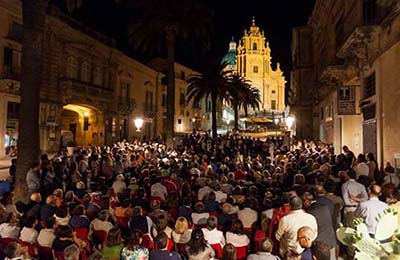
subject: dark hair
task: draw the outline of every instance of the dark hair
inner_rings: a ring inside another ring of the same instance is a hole
[[[33,226],[35,222],[38,219],[34,216],[31,216],[27,217],[24,221],[24,226],[28,228],[34,228],[34,226]]]
[[[218,221],[216,217],[214,216],[210,216],[207,220],[207,228],[210,230],[212,230],[217,227]]]
[[[56,222],[54,217],[50,217],[46,219],[45,222],[45,227],[49,229],[53,228],[55,223]]]
[[[162,249],[166,248],[168,241],[168,237],[166,233],[162,231],[162,232],[159,233],[155,239],[155,243],[156,243],[158,249]]]
[[[6,257],[11,259],[15,257],[17,257],[16,254],[17,250],[19,246],[19,244],[15,242],[13,242],[9,243],[4,249],[4,252],[3,252]]]
[[[244,234],[244,227],[242,221],[239,219],[235,219],[232,223],[231,230],[229,230],[233,233],[240,235]]]
[[[324,187],[326,191],[326,192],[331,193],[335,192],[336,190],[336,184],[333,180],[329,179],[325,182]]]
[[[109,248],[110,247],[117,245],[120,245],[122,241],[121,240],[121,230],[118,228],[114,228],[110,229],[107,236],[106,244]]]
[[[63,237],[66,238],[64,237],[72,238],[73,234],[72,228],[70,226],[66,225],[61,225],[57,227],[56,231],[56,235],[59,237]]]
[[[40,162],[38,161],[33,161],[31,164],[31,168],[34,168],[39,166],[40,164]]]
[[[290,197],[289,203],[292,210],[297,210],[302,209],[302,199],[300,197],[296,196],[291,198]]]
[[[191,255],[196,255],[204,251],[207,247],[207,242],[204,238],[204,234],[202,230],[199,228],[197,228],[193,230],[191,234],[191,238],[188,244],[189,250],[188,248],[188,253]]]
[[[225,245],[222,252],[222,257],[219,259],[224,260],[235,260],[237,259],[236,254],[236,247],[229,243]]]
[[[288,204],[291,196],[290,192],[283,192],[282,197],[282,203],[284,204]]]
[[[140,245],[140,239],[142,238],[143,234],[144,233],[140,230],[138,229],[134,229],[136,230],[132,231],[131,236],[127,245],[127,248],[131,250],[136,250]]]
[[[347,173],[348,177],[352,179],[356,179],[356,172],[352,169],[350,168]]]
[[[80,204],[80,205],[75,206],[72,212],[74,216],[80,216],[85,214],[85,208],[84,206]]]
[[[68,206],[66,205],[62,205],[56,209],[56,216],[60,218],[65,218],[68,214]]]

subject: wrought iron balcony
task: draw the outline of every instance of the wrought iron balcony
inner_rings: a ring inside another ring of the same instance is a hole
[[[8,65],[4,65],[3,68],[1,75],[1,78],[4,79],[8,79],[13,80],[20,81],[21,77],[21,68],[17,66]]]

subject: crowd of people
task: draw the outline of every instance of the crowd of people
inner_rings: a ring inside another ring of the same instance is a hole
[[[230,135],[222,136],[212,139],[206,135],[194,134],[185,136],[182,146],[176,149],[168,148],[162,143],[120,142],[110,147],[77,148],[72,156],[62,150],[52,158],[44,155],[32,165],[26,176],[29,203],[13,202],[13,178],[10,179],[10,191],[4,191],[1,196],[0,213],[0,259],[73,259],[144,260],[191,259],[195,260],[212,259],[234,260],[239,259],[262,260],[289,259],[321,260],[334,259],[343,254],[352,256],[354,249],[340,247],[334,231],[343,224],[350,227],[354,226],[353,219],[363,217],[371,235],[375,232],[376,216],[388,207],[400,208],[400,194],[397,188],[400,181],[390,164],[380,171],[373,154],[355,156],[346,145],[336,155],[331,145],[303,141],[289,148],[282,140],[276,139],[259,140]],[[12,178],[15,173],[15,160],[9,170]]]

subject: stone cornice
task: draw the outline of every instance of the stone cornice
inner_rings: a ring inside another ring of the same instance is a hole
[[[362,26],[356,28],[349,36],[341,47],[337,53],[337,57],[344,59],[356,59],[361,67],[365,67],[379,54],[380,50],[379,42],[380,38],[381,28],[380,26]]]

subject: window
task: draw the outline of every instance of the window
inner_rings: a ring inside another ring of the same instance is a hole
[[[69,57],[67,60],[67,65],[66,76],[69,78],[73,79],[77,79],[78,75],[78,69],[77,60],[73,57]]]
[[[19,117],[20,104],[15,102],[8,102],[7,107],[7,118],[12,119],[18,119]]]
[[[99,66],[95,66],[93,72],[93,82],[95,85],[102,86],[103,84],[103,71],[101,67]]]
[[[272,94],[275,94],[277,92],[274,90],[272,90]]]
[[[165,107],[166,105],[166,94],[162,94],[162,107]]]
[[[4,47],[4,55],[3,64],[9,66],[13,65],[12,64],[12,61],[13,53],[12,49],[8,48],[9,47]]]
[[[182,80],[185,80],[186,76],[185,73],[186,72],[182,70],[180,73],[180,76]]]
[[[22,42],[23,34],[23,25],[19,23],[13,21],[9,32],[7,37],[18,42]]]
[[[149,111],[153,111],[153,92],[147,91],[146,92],[146,98],[145,102],[146,110]]]
[[[320,109],[321,117],[320,117],[322,121],[324,118],[324,107],[322,107]]]
[[[85,82],[90,82],[90,78],[91,74],[90,70],[90,66],[88,62],[84,61],[82,64],[81,69],[81,80]]]
[[[276,100],[271,100],[271,109],[274,110],[276,109]]]
[[[206,101],[206,112],[210,112],[212,110],[212,106],[211,101]]]
[[[253,43],[253,50],[257,50],[257,43]]]
[[[182,93],[181,91],[180,95],[179,104],[182,105],[180,106],[185,105],[185,93]]]
[[[120,93],[120,100],[123,101],[127,101],[129,100],[130,90],[130,84],[128,83],[121,82],[120,85],[121,86]]]
[[[254,73],[258,73],[258,66],[253,66],[253,71]]]
[[[375,83],[376,85],[375,78],[375,73],[374,73],[366,78],[365,77],[364,91],[363,95],[365,100],[366,99],[375,95],[376,91],[376,88]]]

